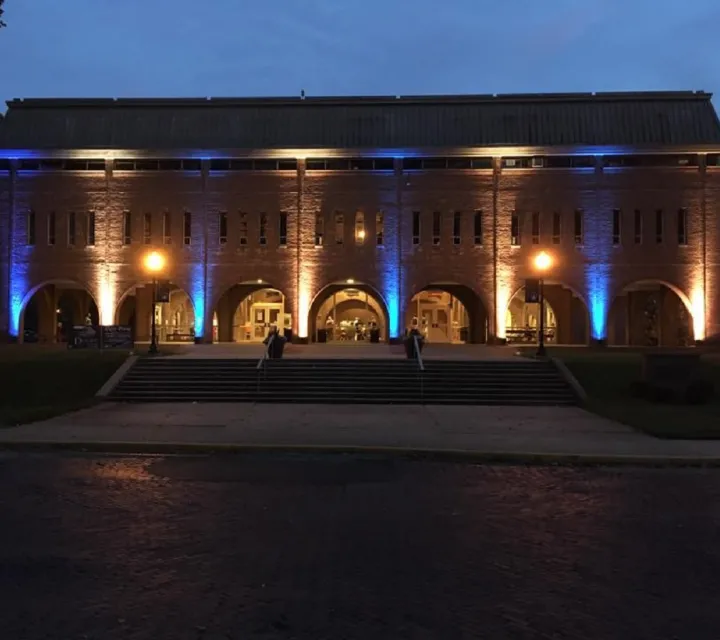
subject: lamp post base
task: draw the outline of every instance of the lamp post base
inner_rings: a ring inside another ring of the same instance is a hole
[[[538,348],[536,354],[539,357],[546,357],[546,353],[545,346],[542,344],[538,346]]]
[[[158,348],[156,343],[155,342],[151,342],[151,343],[148,350],[148,354],[151,355],[156,355],[158,352]]]

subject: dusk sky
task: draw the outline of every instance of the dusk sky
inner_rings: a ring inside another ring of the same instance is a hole
[[[516,0],[509,2],[481,0],[281,0],[261,3],[239,0],[6,0],[6,29],[0,30],[0,54],[3,64],[0,100],[16,97],[245,96],[298,95],[303,88],[307,95],[379,95],[646,90],[720,90],[720,59],[716,42],[720,28],[720,1],[696,0],[684,4],[675,0]]]

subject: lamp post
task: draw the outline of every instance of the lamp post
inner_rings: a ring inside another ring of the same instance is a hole
[[[552,265],[552,258],[546,251],[542,251],[534,257],[534,266],[539,275],[539,328],[537,356],[541,357],[545,355],[544,334],[545,330],[544,295],[544,284],[543,275]]]
[[[163,269],[165,265],[165,257],[160,253],[156,251],[152,251],[145,256],[144,261],[144,266],[147,272],[152,275],[152,308],[151,331],[151,339],[148,353],[154,355],[158,353],[157,338],[156,315],[157,293],[157,276]]]

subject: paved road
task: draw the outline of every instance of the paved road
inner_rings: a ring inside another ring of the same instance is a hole
[[[262,455],[203,458],[115,458],[4,454],[0,459],[0,613],[3,639],[219,639],[274,638],[341,639],[457,638],[716,639],[720,628],[720,530],[720,471],[703,470],[526,468],[473,466],[377,458]]]

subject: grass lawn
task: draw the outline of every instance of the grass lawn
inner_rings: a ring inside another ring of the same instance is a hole
[[[715,393],[713,400],[704,405],[659,404],[632,397],[629,391],[630,383],[641,379],[642,352],[611,348],[599,351],[576,348],[548,348],[550,354],[564,361],[567,366],[588,394],[587,409],[661,438],[690,438],[694,439],[711,438],[720,439],[720,357],[716,354],[706,354],[701,357],[705,376],[714,383]]]
[[[0,426],[10,426],[40,420],[88,406],[94,403],[96,393],[128,356],[128,351],[69,350],[60,346],[30,345],[1,345],[0,353]]]

